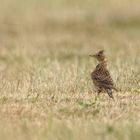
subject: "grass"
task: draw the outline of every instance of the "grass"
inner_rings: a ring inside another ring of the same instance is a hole
[[[98,0],[92,1],[75,0],[67,1],[69,0],[47,1],[43,0],[39,1],[30,0],[25,2],[17,0],[12,1],[6,0],[0,5],[0,26],[0,101],[0,139],[11,140],[44,140],[91,140],[95,139],[100,140],[139,140],[140,136],[140,108],[140,75],[139,71],[140,67],[140,59],[139,55],[140,49],[140,43],[139,38],[140,34],[139,17],[139,1],[130,2],[129,0],[121,1],[105,1],[98,2]],[[115,101],[110,100],[106,94],[102,94],[97,99],[92,82],[90,78],[90,74],[96,65],[96,61],[88,56],[101,49],[105,50],[108,58],[109,68],[116,85],[119,89],[119,93],[114,93]]]

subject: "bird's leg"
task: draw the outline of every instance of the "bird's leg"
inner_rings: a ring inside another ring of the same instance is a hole
[[[98,97],[102,91],[101,87],[100,89],[98,89],[97,93]]]
[[[95,101],[97,101],[97,98],[98,100],[100,93],[103,91],[101,89],[97,89],[97,93],[95,97]]]

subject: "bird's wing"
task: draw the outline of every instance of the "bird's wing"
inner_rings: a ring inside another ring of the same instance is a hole
[[[107,89],[110,88],[112,89],[114,84],[110,74],[108,70],[103,71],[102,73],[94,75],[94,81],[95,79],[97,83],[98,81],[98,85],[99,85],[104,88],[106,89],[107,87]]]

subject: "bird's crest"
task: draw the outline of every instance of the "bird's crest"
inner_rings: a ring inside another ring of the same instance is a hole
[[[97,53],[99,54],[104,54],[104,52],[106,51],[102,50]]]

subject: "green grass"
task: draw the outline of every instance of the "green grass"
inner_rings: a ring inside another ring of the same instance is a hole
[[[95,1],[73,0],[54,0],[48,1],[42,0],[38,1],[32,0],[25,1],[13,0],[4,0],[0,6],[0,84],[0,139],[9,140],[62,140],[139,140],[140,136],[140,74],[140,47],[139,4],[138,0],[131,1],[127,0],[123,2],[119,0],[111,1],[103,1],[93,0]],[[108,66],[115,83],[119,90],[119,93],[114,92],[115,102],[110,100],[107,94],[102,94],[97,98],[92,82],[90,78],[90,74],[98,62],[88,56],[101,49],[105,49],[108,60]]]

